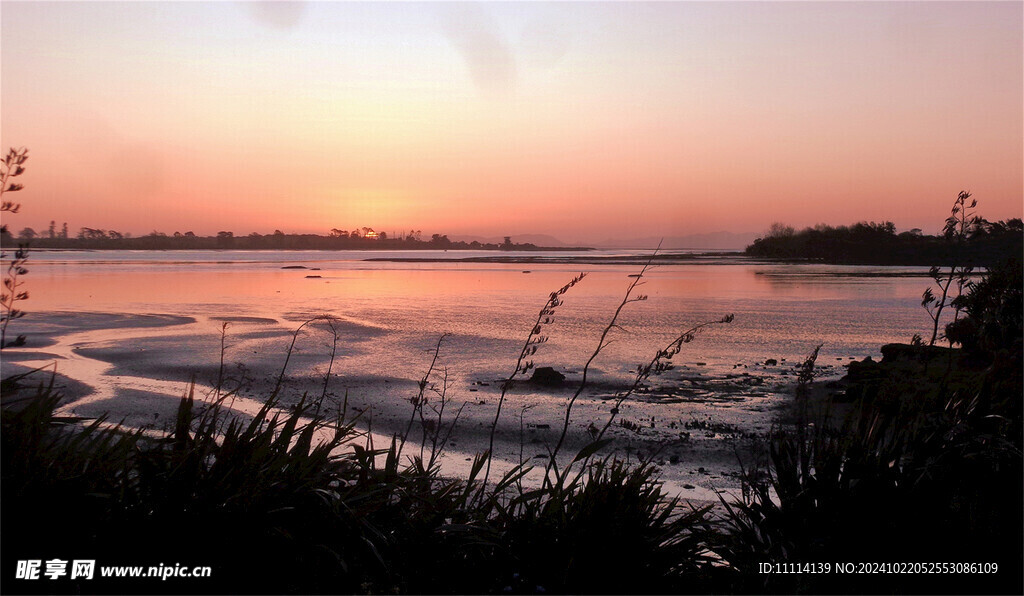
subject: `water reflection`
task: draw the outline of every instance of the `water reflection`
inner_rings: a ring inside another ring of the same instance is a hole
[[[628,265],[501,264],[485,263],[397,263],[336,260],[302,263],[307,269],[281,269],[295,260],[249,261],[232,257],[231,263],[182,264],[170,253],[164,260],[114,263],[96,256],[91,262],[35,262],[30,278],[32,311],[93,311],[127,313],[164,313],[219,317],[227,315],[268,318],[287,326],[327,312],[370,328],[394,333],[391,344],[403,344],[449,331],[465,339],[466,353],[481,349],[478,358],[489,359],[486,350],[501,348],[494,360],[506,357],[502,342],[519,341],[548,294],[583,269],[592,273],[569,294],[550,332],[552,344],[545,349],[567,365],[579,362],[592,348],[592,340],[618,303],[636,267]],[[625,309],[614,345],[608,350],[608,370],[632,368],[655,346],[666,343],[680,330],[697,322],[735,312],[736,322],[699,346],[700,359],[795,357],[824,341],[826,355],[861,357],[875,352],[882,343],[905,341],[923,325],[917,302],[923,280],[906,268],[751,265],[684,265],[655,266],[641,288],[651,299]]]

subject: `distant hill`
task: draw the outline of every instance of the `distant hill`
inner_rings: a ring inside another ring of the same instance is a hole
[[[742,250],[753,242],[760,234],[752,232],[748,233],[723,232],[695,234],[663,238],[662,249]],[[583,246],[595,248],[622,249],[654,249],[662,239],[658,237],[611,239],[595,242],[576,242],[568,243],[550,235],[536,234],[513,234],[510,239],[515,243],[530,243],[537,246],[550,247]],[[501,244],[505,237],[489,237],[465,235],[448,235],[452,241],[479,242],[483,244],[492,243]]]
[[[511,235],[511,242],[518,244],[533,244],[539,247],[564,247],[569,245],[554,237],[549,235],[537,234],[515,234]],[[449,235],[449,239],[454,242],[459,241],[463,241],[469,243],[476,241],[482,244],[501,244],[504,240],[504,236],[497,236],[489,237],[466,235]],[[584,243],[582,246],[589,246]]]

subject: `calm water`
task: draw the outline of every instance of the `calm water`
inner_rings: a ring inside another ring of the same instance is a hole
[[[506,264],[450,262],[416,263],[365,261],[386,256],[453,258],[496,254],[416,251],[412,253],[294,251],[290,252],[220,251],[174,252],[35,251],[26,283],[32,297],[24,307],[34,314],[51,311],[177,314],[198,318],[200,330],[216,336],[222,317],[260,317],[276,320],[281,327],[292,328],[318,314],[333,314],[346,322],[341,333],[347,363],[367,372],[393,371],[419,365],[422,352],[430,348],[441,333],[452,333],[444,351],[456,375],[506,376],[546,296],[583,270],[589,276],[567,294],[554,322],[544,329],[550,340],[535,357],[536,364],[572,369],[582,366],[639,266],[624,265]],[[599,374],[621,377],[691,325],[733,312],[734,324],[715,328],[685,347],[677,362],[704,362],[713,367],[762,361],[768,358],[797,360],[822,343],[821,362],[877,356],[879,346],[924,332],[928,318],[919,305],[920,294],[927,283],[923,268],[756,264],[737,257],[732,264],[678,264],[653,267],[640,290],[650,299],[626,306],[611,345],[597,364]],[[281,269],[287,265],[302,265],[320,270]],[[621,251],[597,251],[588,255],[628,254]]]
[[[39,252],[30,255],[28,316],[12,323],[11,332],[30,335],[21,362],[46,367],[58,355],[57,370],[93,386],[94,392],[69,406],[71,413],[89,417],[106,413],[130,426],[142,427],[172,420],[177,402],[192,378],[208,389],[219,375],[222,324],[229,321],[223,349],[229,376],[254,380],[231,407],[242,412],[257,410],[279,372],[294,329],[318,314],[337,316],[337,357],[332,367],[331,399],[350,398],[385,434],[403,429],[409,415],[408,402],[429,365],[438,337],[448,332],[432,383],[449,385],[449,396],[464,407],[457,436],[442,462],[447,474],[466,475],[472,454],[483,451],[502,379],[507,378],[547,296],[584,270],[589,275],[563,297],[564,304],[543,331],[549,339],[532,358],[537,367],[551,366],[576,379],[640,265],[463,263],[452,260],[468,253],[390,253],[394,257],[434,257],[448,261],[421,263],[365,261],[389,255],[381,252]],[[825,376],[841,376],[849,359],[879,356],[879,346],[925,332],[928,318],[918,304],[928,280],[922,268],[763,265],[736,256],[654,267],[639,290],[649,299],[626,305],[609,345],[590,369],[592,384],[574,414],[573,426],[585,440],[587,423],[606,419],[610,405],[602,399],[631,384],[635,369],[693,325],[734,313],[734,323],[709,329],[674,358],[675,369],[651,381],[652,393],[623,405],[623,417],[646,425],[643,435],[613,428],[619,449],[660,449],[681,463],[665,468],[666,486],[691,498],[716,499],[715,490],[735,488],[737,434],[694,433],[681,442],[680,426],[698,418],[725,423],[744,433],[764,433],[774,407],[789,400],[792,368],[820,343],[819,372]],[[523,458],[543,453],[562,417],[567,392],[519,386],[504,416],[495,455],[506,468]],[[290,379],[316,395],[334,343],[328,333],[306,327],[289,362]],[[166,327],[88,330],[111,318],[86,313],[185,315],[195,322]],[[61,336],[57,346],[41,346],[51,332]],[[779,360],[778,366],[763,366],[767,358]],[[596,252],[589,256],[628,253]]]

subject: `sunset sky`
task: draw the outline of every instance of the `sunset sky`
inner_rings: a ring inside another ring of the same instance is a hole
[[[5,219],[11,228],[45,230],[50,221],[143,234],[153,231],[326,233],[330,227],[488,235],[546,233],[567,241],[724,231],[761,232],[774,220],[802,226],[890,220],[900,228],[936,232],[960,189],[971,190],[988,219],[1021,217],[1024,179],[1024,44],[1022,2],[842,2],[480,3],[301,3],[183,2],[85,3],[3,2],[0,9],[1,145],[30,148],[20,214]]]

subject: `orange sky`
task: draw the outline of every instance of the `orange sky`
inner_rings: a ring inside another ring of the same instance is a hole
[[[970,189],[988,219],[1021,217],[1024,154],[1022,2],[792,3],[371,3],[4,3],[0,9],[0,117],[2,145],[30,147],[21,213],[4,220],[13,228],[47,229],[49,221],[142,234],[152,231],[327,232],[331,227],[490,235],[549,233],[569,242],[719,231],[760,232],[775,220],[798,226],[891,220],[899,227],[937,231],[959,190]]]

